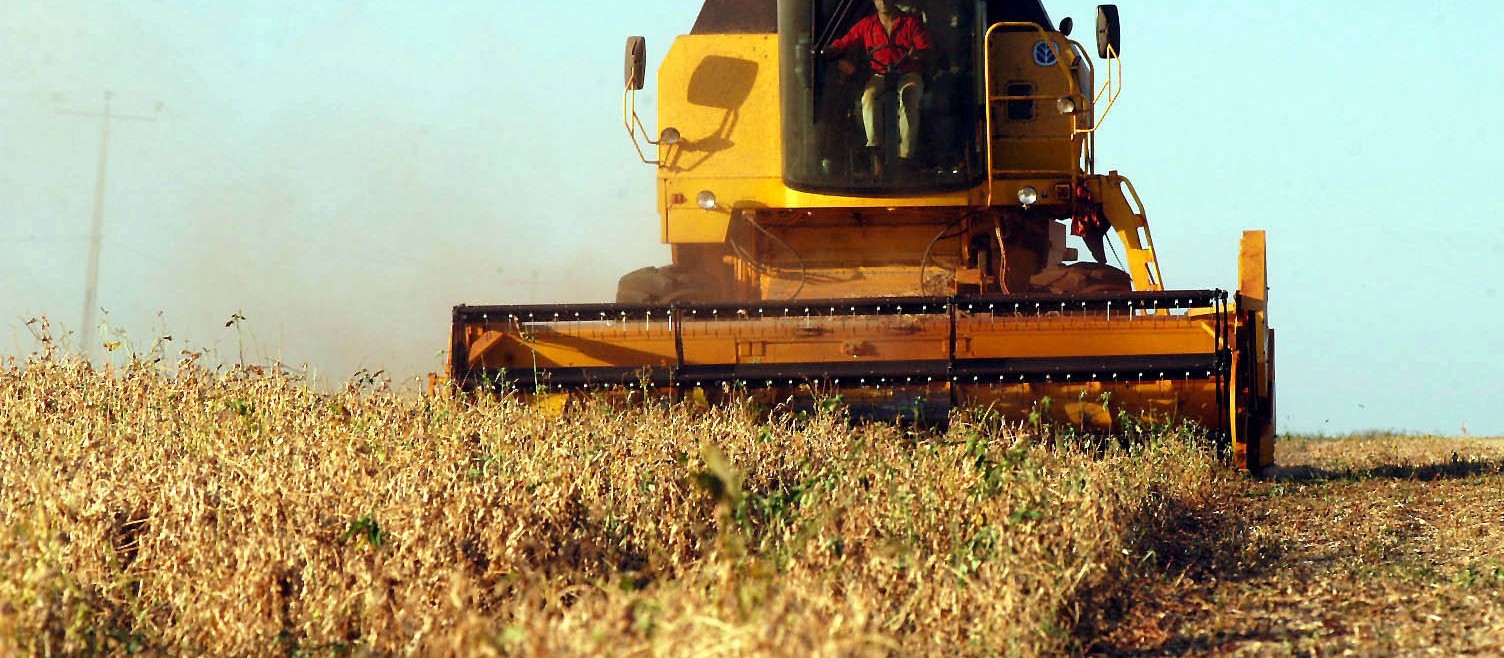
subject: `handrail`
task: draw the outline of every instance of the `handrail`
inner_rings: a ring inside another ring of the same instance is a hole
[[[1091,108],[1091,125],[1094,129],[1083,131],[1079,130],[1080,122],[1079,109],[1073,127],[1073,136],[1085,135],[1082,146],[1080,168],[1086,175],[1095,174],[1095,126],[1099,125],[1096,115],[1096,100],[1094,96]],[[1096,78],[1095,63],[1080,42],[1073,40],[1067,39],[1071,48],[1075,53],[1077,63],[1084,64],[1089,81],[1094,85]],[[1082,90],[1083,98],[1086,90]]]
[[[1081,133],[1093,135],[1105,122],[1123,89],[1123,66],[1120,57],[1109,44],[1109,61],[1106,67],[1107,78],[1102,88],[1096,91],[1093,101],[1093,110],[1101,100],[1104,94],[1109,94],[1106,106],[1099,116],[1095,116],[1092,127],[1085,130],[1077,130]],[[1113,62],[1116,62],[1117,72],[1116,78],[1113,74]],[[1115,79],[1117,83],[1116,88],[1112,87]]]

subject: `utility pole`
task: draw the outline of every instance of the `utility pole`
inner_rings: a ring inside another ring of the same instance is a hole
[[[58,114],[101,119],[101,126],[97,170],[92,213],[89,254],[85,285],[81,349],[86,357],[94,350],[95,316],[97,298],[102,236],[104,197],[105,193],[109,143],[112,121],[154,122],[162,107],[162,103],[157,103],[156,112],[150,116],[136,116],[113,113],[111,101],[113,94],[107,91],[104,95],[104,108],[102,112],[93,112],[73,110],[59,110]]]

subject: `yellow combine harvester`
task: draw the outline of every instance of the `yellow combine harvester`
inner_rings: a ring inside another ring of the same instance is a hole
[[[1122,90],[1117,8],[1098,7],[1097,65],[1071,34],[1070,18],[1054,25],[1036,0],[707,0],[691,34],[676,39],[659,72],[659,118],[663,128],[653,139],[635,113],[636,92],[644,87],[645,51],[642,38],[628,39],[624,120],[643,160],[657,167],[661,239],[672,247],[673,265],[639,270],[622,277],[614,305],[459,306],[454,311],[449,377],[460,390],[509,389],[535,396],[622,385],[715,397],[730,389],[778,398],[836,395],[866,414],[941,414],[954,406],[989,405],[1019,415],[1040,412],[1087,430],[1110,431],[1125,421],[1195,420],[1227,441],[1240,467],[1258,469],[1273,463],[1273,331],[1267,326],[1264,234],[1243,234],[1240,290],[1166,290],[1141,201],[1126,177],[1096,171],[1095,133]],[[1093,258],[1085,262],[1066,244],[1071,233],[1081,237]]]

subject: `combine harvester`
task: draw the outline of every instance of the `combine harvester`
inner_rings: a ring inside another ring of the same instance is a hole
[[[941,418],[952,407],[991,406],[1020,419],[1037,412],[1088,431],[1112,431],[1126,422],[1196,421],[1226,442],[1238,466],[1257,470],[1273,463],[1274,335],[1268,324],[1264,233],[1243,234],[1238,292],[1166,289],[1141,201],[1129,180],[1115,172],[1096,173],[1095,134],[1121,92],[1120,32],[1116,6],[1098,7],[1097,63],[1071,38],[1071,19],[1053,24],[1038,0],[707,0],[690,35],[676,39],[659,72],[659,121],[664,127],[653,139],[635,113],[635,95],[645,84],[645,50],[642,38],[628,39],[623,120],[644,161],[656,166],[661,239],[672,247],[673,264],[624,275],[614,305],[462,306],[454,308],[449,378],[461,391],[508,390],[552,399],[595,388],[640,387],[680,395],[752,394],[770,401],[839,395],[860,416]],[[1093,258],[1085,262],[1066,244],[1070,232],[1082,237]]]

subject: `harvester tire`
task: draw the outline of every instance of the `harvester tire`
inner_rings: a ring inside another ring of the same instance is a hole
[[[704,298],[705,291],[692,272],[675,266],[645,267],[622,276],[619,281],[616,302],[620,304],[667,304],[700,300]]]
[[[1131,292],[1132,288],[1131,277],[1126,273],[1112,266],[1087,262],[1079,262],[1068,265],[1048,268],[1031,278],[1030,283],[1043,291],[1059,294],[1102,293]]]

